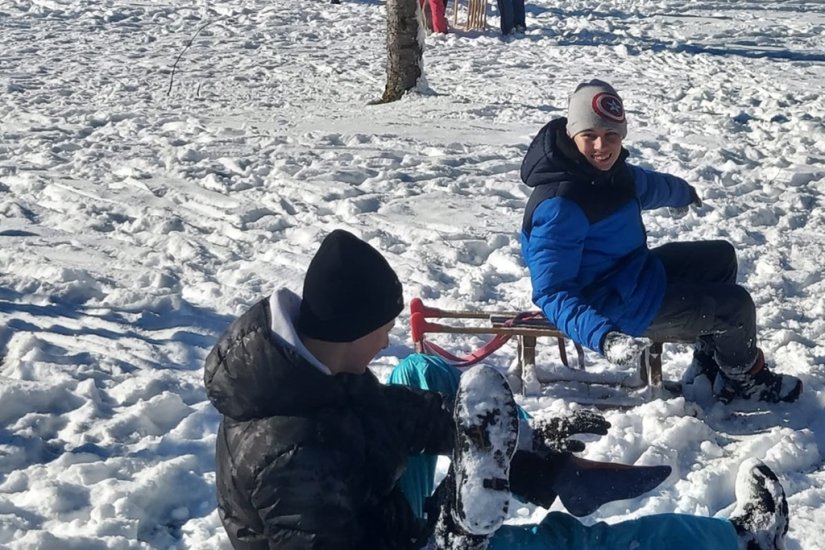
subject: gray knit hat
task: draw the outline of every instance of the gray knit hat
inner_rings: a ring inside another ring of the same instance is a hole
[[[627,124],[622,100],[614,88],[609,84],[603,81],[595,79],[590,81],[579,84],[569,100],[567,120],[567,132],[572,137],[583,131],[596,128],[606,128],[614,130],[624,138],[627,133]]]

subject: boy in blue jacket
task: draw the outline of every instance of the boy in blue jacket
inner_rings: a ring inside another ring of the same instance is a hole
[[[521,179],[533,190],[526,207],[521,232],[522,254],[531,273],[533,300],[549,320],[573,340],[604,355],[611,363],[634,364],[652,340],[695,340],[694,359],[682,380],[689,385],[700,374],[712,381],[715,395],[725,403],[737,397],[774,403],[796,401],[803,387],[799,378],[770,371],[757,344],[755,304],[747,290],[736,284],[737,262],[734,248],[726,241],[678,242],[649,250],[641,210],[669,207],[678,218],[691,206],[702,206],[696,190],[681,178],[636,167],[626,162],[628,152],[621,146],[628,130],[622,99],[611,85],[598,79],[580,84],[570,98],[567,117],[554,120],[543,127],[530,146],[521,167]]]

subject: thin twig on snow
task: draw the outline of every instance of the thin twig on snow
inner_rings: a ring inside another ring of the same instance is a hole
[[[170,95],[173,85],[173,81],[177,66],[183,55],[191,46],[196,38],[206,27],[217,21],[218,21],[224,18],[220,18],[212,21],[205,22],[201,27],[200,26],[177,57],[172,67],[172,70],[170,76],[170,80],[169,87],[167,91],[167,96]]]

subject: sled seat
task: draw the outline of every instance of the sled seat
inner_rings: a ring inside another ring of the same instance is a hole
[[[540,392],[541,383],[538,378],[535,363],[537,339],[542,336],[555,339],[563,365],[570,368],[567,352],[567,336],[549,322],[540,311],[515,312],[452,311],[426,306],[420,298],[414,298],[410,305],[412,338],[417,352],[438,355],[459,368],[467,367],[486,358],[512,338],[517,338],[517,363],[508,373],[514,389],[528,395],[534,395]],[[494,336],[481,348],[465,357],[457,357],[426,339],[428,333],[473,334]],[[640,357],[639,378],[642,386],[660,387],[663,383],[661,354],[664,342],[656,342]],[[576,367],[581,371],[585,368],[584,350],[578,343],[573,342],[577,357]],[[450,319],[451,323],[435,322],[430,319]],[[465,320],[479,320],[472,326],[466,325]]]

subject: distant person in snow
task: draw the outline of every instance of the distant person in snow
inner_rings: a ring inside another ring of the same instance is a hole
[[[497,4],[500,16],[500,26],[502,35],[505,36],[515,33],[524,33],[526,29],[525,14],[525,7],[524,0],[497,0]]]
[[[771,372],[757,343],[756,310],[749,292],[736,283],[738,265],[734,247],[726,241],[677,242],[649,250],[641,210],[669,207],[674,217],[682,217],[690,207],[702,206],[696,190],[681,178],[637,167],[626,162],[629,153],[621,146],[628,129],[622,100],[613,87],[602,81],[594,80],[580,84],[570,97],[567,117],[555,119],[543,127],[530,145],[521,168],[521,179],[533,190],[526,207],[521,230],[522,254],[532,276],[533,300],[551,322],[576,342],[602,354],[616,364],[634,364],[652,340],[695,340],[693,361],[682,382],[691,385],[700,375],[708,378],[718,399],[726,403],[737,397],[773,403],[796,401],[803,385],[797,377]]]
[[[446,8],[447,4],[446,0],[419,0],[421,11],[424,15],[427,26],[430,31],[443,34],[448,32],[448,26],[446,16]]]
[[[222,415],[216,443],[216,479],[219,514],[234,549],[415,550],[434,547],[442,550],[612,548],[641,541],[635,548],[661,548],[674,542],[699,548],[731,549],[741,548],[776,549],[787,530],[787,506],[781,485],[769,469],[757,461],[743,463],[737,482],[738,510],[731,521],[669,513],[611,525],[585,526],[567,514],[553,512],[538,526],[501,526],[507,515],[511,493],[548,507],[555,498],[552,466],[572,450],[581,450],[582,442],[567,438],[578,433],[605,434],[609,425],[601,416],[584,412],[564,419],[520,420],[513,395],[503,375],[491,367],[475,367],[458,378],[452,367],[416,354],[393,370],[395,380],[451,389],[444,394],[400,384],[381,384],[367,366],[377,353],[388,345],[388,335],[402,307],[402,287],[394,271],[376,249],[346,231],[337,230],[327,235],[308,267],[301,297],[281,288],[235,320],[206,359],[204,378],[208,397]],[[421,453],[450,455],[450,473],[423,505],[429,513],[420,514],[420,494],[432,487],[433,470],[409,472],[410,458],[422,459]],[[605,493],[622,499],[638,495],[645,479],[632,477],[623,497],[610,490],[625,479],[617,470],[602,478]],[[582,482],[571,478],[567,486]]]

